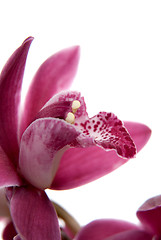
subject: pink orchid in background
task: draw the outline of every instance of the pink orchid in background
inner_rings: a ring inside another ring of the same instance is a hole
[[[85,240],[83,239],[92,240],[160,240],[161,238],[161,195],[160,195],[147,200],[138,210],[137,213],[137,217],[138,217],[140,221],[140,225],[136,225],[125,221],[120,220],[108,219],[104,219],[96,220],[90,223],[83,227],[75,237],[74,239],[77,240]]]
[[[27,94],[23,108],[20,112],[20,97],[23,75],[28,51],[33,38],[29,36],[13,54],[9,59],[1,73],[0,80],[0,177],[0,188],[8,187],[6,192],[10,210],[11,217],[18,234],[15,239],[49,239],[60,240],[60,231],[57,216],[54,208],[47,196],[44,189],[48,188],[53,189],[68,189],[80,186],[101,177],[117,168],[123,164],[130,158],[134,157],[136,153],[136,146],[138,151],[145,145],[149,138],[151,133],[150,129],[146,126],[142,124],[130,122],[124,122],[124,124],[112,113],[101,112],[92,118],[88,117],[84,100],[78,92],[62,91],[69,87],[76,72],[79,58],[79,47],[76,46],[59,52],[49,58],[41,65],[32,81]]]

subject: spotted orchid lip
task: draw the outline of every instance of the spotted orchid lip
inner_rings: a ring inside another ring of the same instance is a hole
[[[20,151],[19,167],[22,174],[31,184],[39,188],[44,188],[51,186],[60,162],[60,157],[56,152],[63,148],[67,145],[71,147],[80,148],[87,148],[96,146],[106,151],[111,150],[115,150],[120,157],[127,159],[135,156],[136,148],[128,132],[121,121],[112,113],[101,112],[92,118],[89,118],[86,109],[86,105],[84,99],[79,92],[67,91],[56,95],[45,105],[37,115],[37,119],[31,123],[24,133],[21,140]],[[34,167],[33,163],[32,159],[34,159]],[[36,179],[35,176],[39,176]]]
[[[126,128],[124,126],[123,122],[116,117],[113,113],[100,112],[95,116],[89,119],[86,109],[86,105],[84,99],[79,92],[71,92],[67,91],[56,95],[53,97],[39,113],[36,117],[53,117],[63,119],[70,123],[75,125],[76,129],[80,131],[80,134],[77,139],[73,142],[72,146],[78,147],[85,147],[95,145],[95,144],[104,149],[107,150],[115,149],[118,155],[124,158],[131,158],[135,156],[136,152],[136,148],[134,143]]]
[[[92,137],[96,144],[106,150],[114,149],[116,150],[118,155],[125,158],[130,158],[135,156],[136,152],[136,147],[130,135],[127,130],[124,126],[123,122],[116,117],[113,113],[100,112],[100,113],[84,122],[76,122],[77,126],[82,132],[85,136],[90,137]],[[80,138],[81,136],[77,137]]]

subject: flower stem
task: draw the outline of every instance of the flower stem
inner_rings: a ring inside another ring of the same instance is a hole
[[[54,202],[52,202],[54,206],[58,216],[60,219],[64,220],[65,223],[68,228],[72,233],[73,235],[74,233],[74,236],[77,234],[80,229],[80,225],[79,224],[66,210],[56,203]]]

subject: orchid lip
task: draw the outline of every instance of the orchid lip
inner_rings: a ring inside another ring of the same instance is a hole
[[[67,91],[56,95],[51,99],[46,104],[39,113],[38,118],[48,117],[64,119],[67,123],[74,124],[75,128],[81,133],[76,140],[72,144],[73,147],[84,147],[96,145],[106,150],[110,150],[115,149],[118,155],[119,155],[123,158],[131,158],[135,156],[136,152],[136,148],[134,143],[126,129],[123,124],[123,122],[118,119],[113,113],[101,112],[95,116],[89,119],[86,109],[86,105],[84,99],[79,92],[73,91]]]

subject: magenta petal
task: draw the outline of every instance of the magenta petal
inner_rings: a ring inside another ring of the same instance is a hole
[[[15,167],[4,152],[0,146],[0,187],[14,186],[14,185],[18,186],[22,184],[21,180],[16,171]]]
[[[76,237],[76,240],[86,240],[84,239],[93,240],[104,240],[108,237],[121,232],[134,229],[138,229],[139,228],[135,225],[124,221],[109,219],[99,219],[101,220],[96,220],[88,224],[80,230],[80,231]]]
[[[27,56],[30,45],[33,39],[32,37],[28,37],[22,44],[13,54],[9,59],[2,71],[0,78],[0,144],[3,148],[7,155],[13,158],[17,156],[18,148],[17,134],[18,128],[18,114],[20,99],[20,93],[23,75]]]
[[[2,235],[3,239],[4,240],[13,240],[13,239],[17,234],[17,233],[14,226],[12,221],[10,221],[6,226],[4,230]]]
[[[30,187],[22,187],[13,189],[13,194],[10,200],[10,209],[12,218],[16,229],[18,233],[21,237],[23,239],[29,240],[33,239],[42,240],[50,240],[52,239],[57,240],[61,239],[60,235],[60,231],[58,223],[57,215],[52,204],[44,191],[40,190]]]
[[[77,127],[78,128],[82,131],[82,135],[85,135],[88,141],[88,137],[93,138],[95,143],[99,146],[107,150],[115,149],[118,155],[122,156],[120,157],[130,158],[134,157],[136,153],[136,148],[134,143],[126,129],[121,121],[112,113],[100,112],[100,113],[93,117],[85,121],[85,122],[81,121]],[[78,124],[78,120],[76,123]]]
[[[151,230],[152,232],[157,234],[161,236],[161,195],[160,195],[147,200],[138,210],[137,212],[137,216],[144,226]]]
[[[109,173],[117,168],[126,162],[127,160],[120,157],[113,151],[108,151],[110,152],[105,151],[99,147],[95,146],[94,147],[82,148],[72,148],[66,151],[63,156],[58,170],[50,189],[68,189],[80,186],[87,183],[97,179]],[[151,134],[150,129],[145,125],[137,123],[131,123],[125,122],[125,125],[131,136],[136,146],[138,151],[146,144]]]
[[[122,232],[109,237],[103,240],[152,240],[153,238],[154,237],[150,234],[142,230],[127,230],[129,231]]]
[[[49,187],[51,184],[58,167],[60,159],[63,153],[66,149],[66,145],[71,143],[79,134],[73,125],[69,124],[63,120],[51,118],[45,118],[43,119],[39,119],[35,121],[27,128],[22,137],[20,148],[20,157],[19,164],[20,170],[23,176],[33,185],[39,188],[43,189]]]
[[[63,50],[57,53],[46,60],[40,67],[37,72],[29,89],[25,104],[23,117],[22,122],[22,127],[21,131],[23,132],[23,130],[33,119],[46,102],[55,94],[60,91],[67,89],[70,85],[76,73],[77,68],[79,59],[79,46],[75,46],[68,49]]]
[[[78,100],[80,102],[80,106],[74,114],[77,120],[80,117],[86,118],[88,116],[86,112],[86,105],[84,101],[84,99],[79,92],[73,91],[63,91],[53,96],[43,107],[38,113],[35,117],[35,119],[47,117],[53,117],[57,118],[64,119],[66,118],[68,113],[73,111],[72,108],[72,104],[74,100]]]
[[[147,126],[143,124],[139,123],[129,122],[125,121],[127,122],[124,122],[124,124],[131,136],[134,141],[135,144],[137,148],[137,151],[140,151],[148,141],[151,135],[151,129]]]

